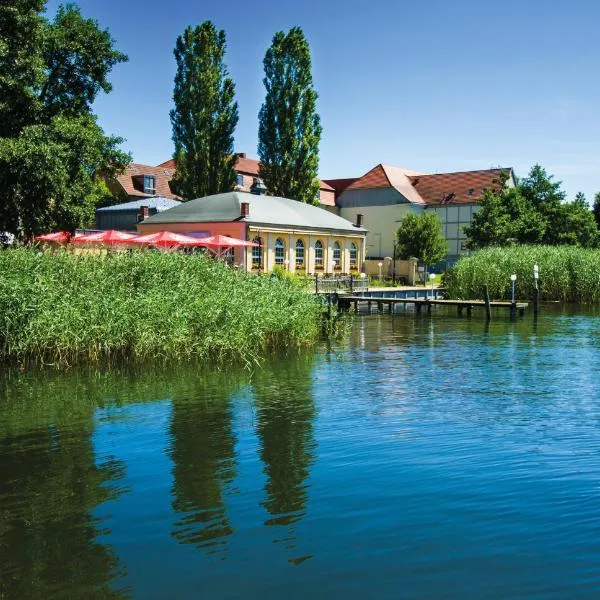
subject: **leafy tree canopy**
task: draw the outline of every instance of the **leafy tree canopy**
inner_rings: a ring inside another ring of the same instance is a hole
[[[319,162],[319,146],[322,130],[319,116],[316,111],[317,94],[313,87],[310,48],[301,28],[293,27],[287,34],[281,31],[275,34],[272,43],[265,56],[264,62],[266,97],[259,114],[259,137],[258,152],[260,160],[260,175],[263,179],[269,194],[293,199],[310,204],[317,204],[319,199],[319,182],[317,178]]]
[[[425,211],[418,214],[410,212],[403,218],[397,231],[397,254],[399,258],[406,259],[414,257],[426,265],[432,265],[443,259],[447,253],[447,245],[442,232],[442,224],[439,218],[432,212]]]
[[[552,177],[540,165],[535,165],[527,177],[513,187],[505,185],[506,177],[500,189],[486,191],[480,201],[478,210],[474,215],[470,226],[465,228],[469,248],[474,249],[490,246],[501,246],[515,243],[526,244],[567,244],[591,247],[598,245],[598,227],[583,195],[579,193],[573,202],[565,202],[565,194],[561,187],[561,183],[552,181]]]
[[[72,5],[60,6],[53,23],[42,17],[45,1],[23,0],[5,0],[0,10],[0,231],[8,231],[24,239],[51,228],[72,229],[89,224],[93,220],[94,206],[108,193],[102,182],[102,174],[115,174],[130,161],[130,157],[118,149],[122,139],[105,135],[97,123],[91,108],[98,92],[111,90],[107,77],[114,65],[125,60],[126,56],[113,49],[113,41],[107,31],[101,30],[95,21],[83,18],[78,8]]]

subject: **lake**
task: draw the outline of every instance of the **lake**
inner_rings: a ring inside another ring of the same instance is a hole
[[[478,313],[462,320],[440,309],[431,316],[402,313],[355,317],[349,339],[301,356],[267,361],[263,369],[217,372],[191,365],[155,365],[107,370],[21,371],[5,368],[0,378],[0,598],[457,598],[598,598],[600,580],[600,315],[546,310],[536,325],[530,315],[513,323],[499,314],[487,327]]]

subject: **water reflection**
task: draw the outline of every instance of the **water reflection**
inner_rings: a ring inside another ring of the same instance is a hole
[[[3,401],[0,423],[0,598],[44,598],[67,595],[64,590],[69,590],[70,597],[93,598],[117,598],[126,595],[124,591],[112,589],[112,580],[124,574],[111,547],[99,541],[99,536],[109,533],[93,515],[95,507],[120,495],[115,483],[123,477],[124,465],[111,456],[98,465],[92,441],[94,429],[94,403],[86,401],[86,389],[78,386],[72,389],[73,380],[56,379],[49,381],[10,374],[0,378],[0,397]]]
[[[225,503],[225,494],[236,474],[237,463],[235,455],[236,438],[233,430],[232,419],[231,396],[240,386],[239,380],[224,375],[200,380],[184,397],[173,397],[170,433],[172,439],[169,453],[173,463],[173,509],[180,517],[174,525],[173,535],[180,543],[191,544],[210,548],[211,553],[225,550],[228,538],[233,532]]]
[[[313,362],[310,358],[289,363],[273,365],[270,369],[257,373],[253,381],[257,412],[257,430],[260,440],[260,456],[264,464],[264,471],[267,477],[265,488],[266,497],[262,503],[269,515],[264,525],[278,525],[289,526],[299,521],[305,513],[308,496],[308,479],[315,456],[316,445],[313,434],[313,422],[315,415],[315,406],[312,376]],[[293,542],[294,532],[290,527],[288,541]]]

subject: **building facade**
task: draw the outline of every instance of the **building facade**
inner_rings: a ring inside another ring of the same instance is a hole
[[[393,255],[395,235],[401,221],[410,212],[433,211],[440,219],[448,248],[447,262],[453,262],[461,255],[466,253],[464,227],[470,224],[478,207],[477,203],[487,189],[498,189],[503,185],[514,186],[514,177],[512,169],[494,169],[429,175],[389,165],[379,164],[361,177],[353,179],[326,180],[336,191],[336,206],[340,215],[349,220],[355,220],[358,215],[363,215],[365,226],[368,230],[366,242],[366,258],[371,259],[381,259]],[[507,176],[503,184],[503,174]]]
[[[232,258],[234,263],[249,271],[270,271],[277,265],[291,272],[312,275],[316,273],[327,274],[359,273],[364,262],[366,230],[361,226],[321,208],[289,199],[243,192],[229,192],[190,201],[141,221],[137,230],[144,234],[166,230],[198,237],[220,234],[257,243],[257,248],[235,248]]]

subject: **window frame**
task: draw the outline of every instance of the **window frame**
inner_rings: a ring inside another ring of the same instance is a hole
[[[306,247],[302,239],[298,238],[295,245],[295,265],[297,269],[299,267],[302,268],[305,266],[306,251]],[[301,258],[299,261],[299,247],[301,250]]]
[[[274,264],[276,265],[285,266],[285,253],[286,249],[284,240],[279,237],[275,240],[274,247]],[[281,251],[281,255],[282,256],[278,257],[278,251]]]
[[[315,270],[323,270],[324,266],[324,251],[323,244],[321,240],[316,240],[314,247],[315,265]],[[318,255],[318,251],[320,251],[320,256]]]

